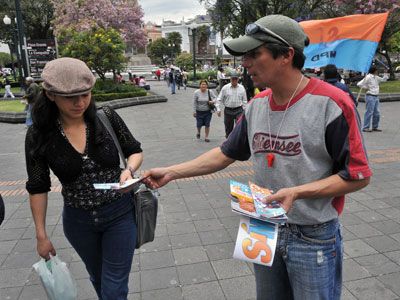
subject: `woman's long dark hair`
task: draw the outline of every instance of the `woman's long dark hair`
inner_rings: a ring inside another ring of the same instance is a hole
[[[58,129],[57,126],[57,120],[59,117],[59,111],[54,101],[51,101],[46,94],[45,90],[42,90],[35,100],[32,110],[32,118],[33,122],[32,129],[32,134],[31,138],[33,139],[35,147],[30,149],[32,156],[43,155],[46,150],[49,143]],[[89,105],[87,109],[84,114],[85,120],[88,122],[93,123],[95,122],[96,114],[97,109],[94,101],[92,97]]]

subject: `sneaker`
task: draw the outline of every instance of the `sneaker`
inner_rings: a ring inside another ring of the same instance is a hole
[[[205,138],[205,142],[209,142],[211,141],[207,138]]]
[[[378,132],[382,132],[382,130],[377,128],[373,128],[372,131]]]
[[[366,132],[372,132],[372,130],[370,129],[364,129],[361,131]]]
[[[196,134],[196,138],[199,139],[200,139],[200,134]]]

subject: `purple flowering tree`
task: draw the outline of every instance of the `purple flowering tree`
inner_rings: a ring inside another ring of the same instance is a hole
[[[101,28],[108,29],[113,28],[119,32],[126,43],[130,43],[139,48],[144,47],[147,42],[146,36],[143,27],[143,11],[136,1],[132,0],[63,0],[65,1],[52,0],[54,7],[54,18],[53,23],[55,35],[59,35],[66,30],[87,31],[93,28]]]

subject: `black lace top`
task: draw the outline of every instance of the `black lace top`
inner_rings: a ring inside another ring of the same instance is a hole
[[[53,138],[49,142],[44,153],[40,155],[31,152],[35,141],[33,129],[29,128],[26,136],[25,147],[28,176],[26,187],[30,194],[46,193],[51,189],[50,168],[61,182],[65,205],[85,209],[92,209],[121,198],[120,193],[114,190],[97,190],[93,189],[93,183],[118,182],[121,172],[118,151],[111,137],[98,118],[93,122],[87,122],[87,146],[84,154],[77,152],[64,136],[62,131],[58,130],[54,132]],[[142,152],[140,144],[132,135],[124,122],[113,109],[105,106],[104,111],[110,121],[120,143],[125,156],[128,157],[132,154]]]

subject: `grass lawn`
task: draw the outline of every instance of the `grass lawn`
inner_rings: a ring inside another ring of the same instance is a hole
[[[394,81],[390,81],[384,82],[380,84],[380,93],[400,93],[400,81],[398,80]],[[358,87],[351,87],[351,91],[355,92],[353,93],[358,93],[359,89]],[[365,90],[362,91],[365,92]]]
[[[23,91],[21,91],[20,87],[12,87],[11,90],[13,93],[23,93]],[[5,92],[5,89],[4,88],[0,88],[0,97],[4,97],[3,96]]]
[[[0,111],[7,112],[23,112],[25,108],[25,104],[23,104],[19,101],[21,100],[0,100]]]

